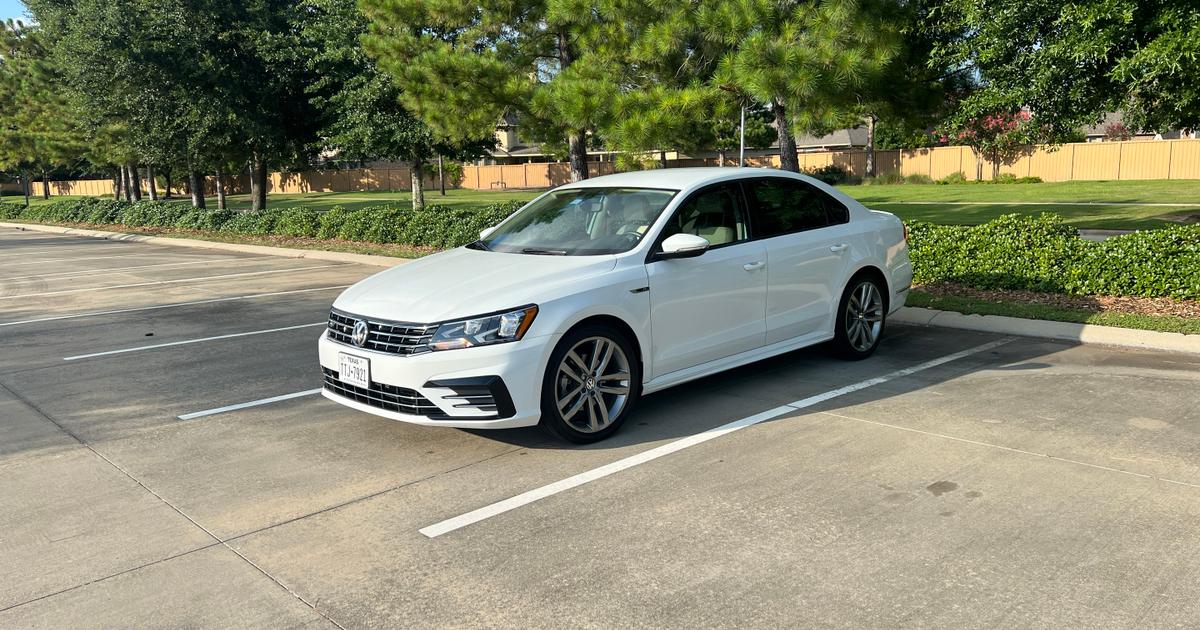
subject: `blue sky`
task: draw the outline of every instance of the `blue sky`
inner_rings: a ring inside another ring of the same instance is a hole
[[[20,18],[24,20],[29,19],[25,16],[26,10],[25,5],[19,0],[0,0],[0,20],[6,20],[10,18]]]

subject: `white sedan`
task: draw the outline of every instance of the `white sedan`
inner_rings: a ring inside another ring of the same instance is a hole
[[[828,341],[840,355],[857,360],[871,355],[879,344],[887,315],[903,305],[912,280],[904,225],[892,214],[870,210],[839,191],[809,177],[768,169],[695,168],[657,170],[610,175],[563,186],[541,195],[470,244],[384,271],[355,284],[336,299],[319,345],[325,397],[349,407],[396,420],[443,427],[506,428],[540,424],[573,442],[591,442],[610,436],[629,418],[640,396],[789,351]]]

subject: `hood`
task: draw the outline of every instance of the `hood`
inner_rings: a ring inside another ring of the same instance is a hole
[[[333,307],[351,314],[411,323],[432,323],[484,314],[541,302],[561,294],[557,290],[586,278],[611,271],[617,262],[614,256],[553,256],[516,254],[457,248],[394,267],[363,280],[341,293]]]

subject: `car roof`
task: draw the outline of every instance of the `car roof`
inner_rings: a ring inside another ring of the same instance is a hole
[[[792,172],[769,168],[696,167],[691,168],[670,168],[628,172],[596,177],[562,186],[561,188],[607,187],[625,187],[679,190],[689,190],[706,184],[755,176],[781,176],[812,181],[816,181]]]

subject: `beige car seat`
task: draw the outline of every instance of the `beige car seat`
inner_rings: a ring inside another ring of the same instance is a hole
[[[710,245],[715,246],[733,242],[737,239],[737,222],[732,207],[719,195],[702,195],[697,199],[693,216],[685,218],[685,223],[681,226],[683,232],[700,236],[709,241]]]

